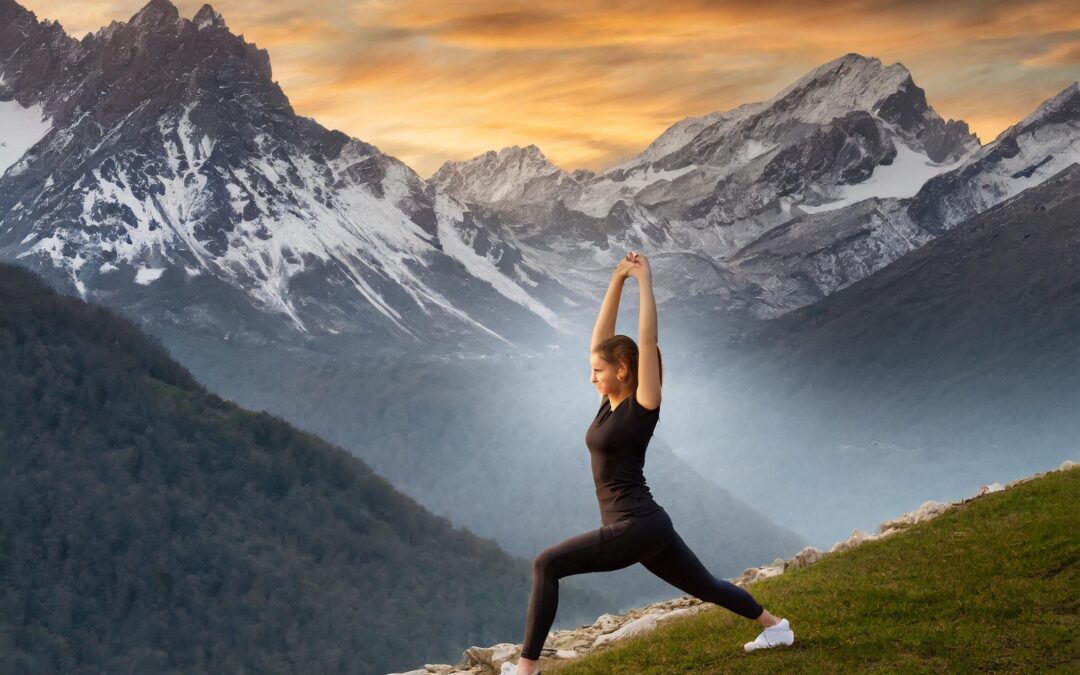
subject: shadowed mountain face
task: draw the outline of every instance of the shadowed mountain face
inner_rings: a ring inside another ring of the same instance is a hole
[[[0,633],[6,636],[0,659],[1,672],[199,672],[203,671],[384,673],[416,662],[457,660],[464,645],[519,640],[532,576],[527,561],[511,558],[494,544],[429,513],[346,452],[264,413],[251,413],[206,391],[158,345],[112,311],[53,293],[25,270],[0,263]],[[562,590],[568,618],[589,617],[580,610],[600,599],[569,584]]]
[[[686,438],[714,435],[729,447],[732,460],[717,464],[697,444],[690,460],[702,472],[732,486],[769,484],[775,499],[759,503],[767,514],[821,544],[844,534],[819,523],[844,511],[867,523],[925,499],[968,493],[984,484],[1041,469],[1067,459],[1080,428],[1075,412],[1080,404],[1080,180],[1080,164],[1074,164],[1052,178],[959,225],[882,270],[819,302],[764,324],[750,337],[712,347],[729,353],[736,365],[708,371],[737,393],[717,416],[686,430]]]

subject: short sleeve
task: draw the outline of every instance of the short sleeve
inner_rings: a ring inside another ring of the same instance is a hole
[[[643,417],[651,415],[659,415],[660,406],[650,409],[646,408],[639,403],[636,398],[636,392],[632,397],[633,402],[635,405],[635,409],[638,416]]]

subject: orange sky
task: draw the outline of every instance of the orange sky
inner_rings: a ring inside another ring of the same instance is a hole
[[[668,127],[681,119],[768,98],[813,67],[851,51],[906,66],[940,116],[965,120],[984,144],[1080,77],[1080,17],[1075,0],[1007,1],[848,0],[817,3],[789,0],[718,1],[482,0],[304,0],[221,0],[211,3],[233,32],[269,51],[275,77],[297,113],[371,143],[405,162],[426,179],[445,161],[468,159],[487,150],[534,143],[560,168],[601,170],[639,152]],[[58,20],[76,39],[114,20],[127,21],[147,0],[17,0],[40,19]],[[174,0],[182,17],[191,18],[205,0]]]

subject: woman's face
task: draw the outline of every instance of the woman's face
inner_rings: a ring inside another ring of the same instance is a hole
[[[625,383],[619,380],[620,376],[625,379],[628,373],[625,366],[617,366],[605,360],[596,352],[592,352],[590,356],[591,374],[591,381],[599,394],[604,395],[621,397]]]

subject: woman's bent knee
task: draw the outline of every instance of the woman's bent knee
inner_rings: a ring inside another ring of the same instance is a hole
[[[534,576],[546,576],[550,570],[554,561],[559,556],[551,547],[541,552],[534,558],[532,566]]]

